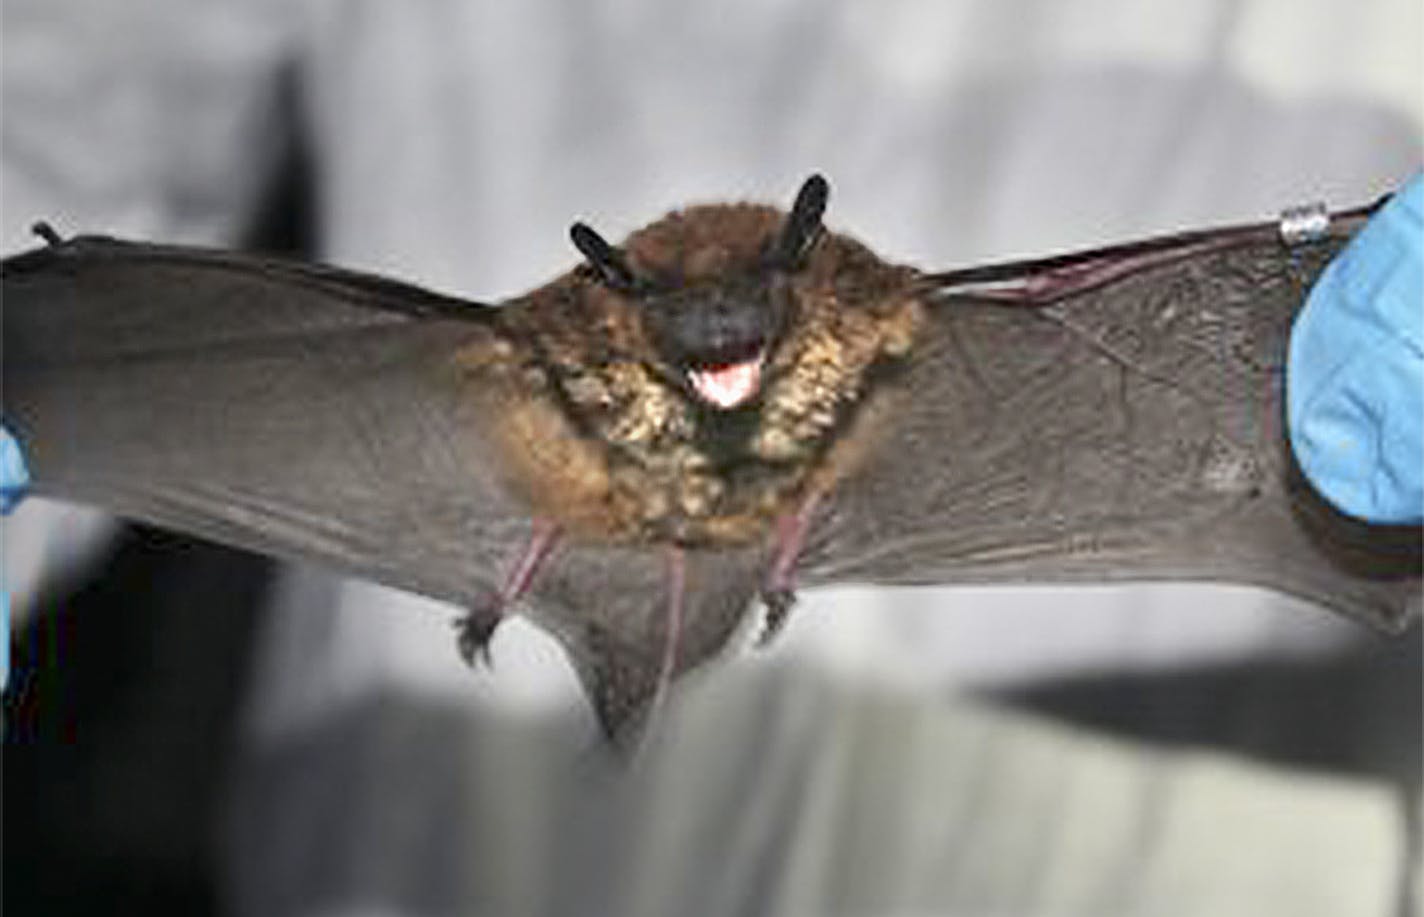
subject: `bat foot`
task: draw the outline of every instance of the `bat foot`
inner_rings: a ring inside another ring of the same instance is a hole
[[[458,651],[465,664],[471,668],[476,668],[478,660],[488,666],[492,665],[489,643],[503,616],[498,606],[493,603],[470,608],[466,613],[453,622],[456,633]]]
[[[540,565],[547,557],[558,540],[559,528],[548,521],[535,520],[532,537],[521,553],[502,588],[496,593],[490,593],[453,623],[457,636],[457,646],[461,657],[469,667],[475,668],[477,655],[487,665],[492,665],[488,646],[493,634],[505,615],[506,608],[518,600],[526,593]]]
[[[795,591],[789,588],[768,588],[763,590],[761,597],[766,609],[763,628],[755,643],[758,649],[767,647],[784,627],[790,611],[796,600]]]

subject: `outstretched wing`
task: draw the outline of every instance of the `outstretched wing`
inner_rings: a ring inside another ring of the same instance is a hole
[[[453,357],[495,331],[497,308],[446,297],[386,279],[332,268],[223,252],[82,237],[10,258],[3,263],[3,420],[22,442],[38,493],[97,505],[117,514],[286,559],[303,560],[466,606],[489,599],[531,535],[530,511],[506,490],[492,443],[497,404],[473,394]],[[546,565],[521,608],[561,639],[610,733],[641,712],[659,688],[667,660],[669,599],[659,552],[569,547]],[[738,623],[757,585],[754,555],[691,554],[673,671],[684,671],[719,650]]]
[[[853,580],[886,583],[1159,580],[1215,580],[1268,586],[1393,629],[1418,602],[1422,556],[1419,528],[1368,526],[1336,513],[1304,482],[1291,457],[1283,426],[1286,347],[1292,318],[1318,272],[1365,216],[1361,211],[1335,220],[1329,237],[1293,247],[1282,243],[1274,224],[1190,234],[1049,259],[926,276],[929,318],[886,439],[862,474],[841,486],[804,558],[803,583]]]
[[[458,603],[478,600],[528,526],[489,467],[476,460],[484,443],[479,418],[462,415],[459,379],[449,361],[455,347],[490,332],[491,309],[378,278],[335,269],[219,252],[82,237],[5,260],[3,268],[4,420],[24,446],[37,492],[96,505],[128,517],[284,558],[307,560]]]

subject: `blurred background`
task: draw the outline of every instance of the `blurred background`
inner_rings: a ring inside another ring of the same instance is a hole
[[[771,652],[741,652],[682,681],[666,724],[632,766],[607,760],[569,667],[551,639],[518,620],[498,630],[492,671],[468,672],[454,653],[448,605],[108,519],[90,510],[31,499],[4,523],[4,577],[16,603],[6,707],[4,897],[11,914],[154,912],[274,915],[891,914],[1397,915],[1419,907],[1421,691],[1420,630],[1389,640],[1302,603],[1253,589],[1178,585],[1059,588],[851,589],[807,593]],[[1420,167],[1424,125],[1424,9],[1414,0],[1219,0],[1185,3],[738,0],[717,4],[544,0],[507,4],[428,0],[2,0],[0,224],[6,254],[31,246],[27,225],[278,252],[376,271],[484,301],[523,292],[573,264],[567,224],[585,218],[613,240],[682,203],[746,198],[787,204],[802,178],[819,169],[835,187],[827,220],[892,259],[934,269],[1039,255],[1191,227],[1271,218],[1284,206],[1320,199],[1341,207],[1376,199]]]

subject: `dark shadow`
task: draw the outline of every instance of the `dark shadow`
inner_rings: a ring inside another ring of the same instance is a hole
[[[1424,707],[1421,703],[1421,642],[1416,631],[1399,638],[1367,637],[1348,651],[1324,658],[1293,660],[1248,660],[1160,672],[1090,674],[1042,681],[1021,689],[992,692],[992,699],[1098,731],[1174,747],[1189,746],[1237,754],[1273,764],[1390,781],[1404,787],[1419,785],[1421,766],[1421,725],[1424,721]]]
[[[4,826],[4,903],[9,914],[66,915],[133,913],[200,915],[219,912],[217,828],[224,811],[239,702],[245,694],[255,634],[278,567],[271,559],[142,526],[125,526],[109,554],[86,581],[61,584],[38,599],[35,616],[13,638],[11,683],[5,697]],[[240,247],[301,258],[314,250],[311,160],[299,119],[297,74],[290,70],[277,81],[275,103],[286,142]]]
[[[1406,824],[1404,863],[1417,863],[1420,855],[1421,780],[1424,776],[1424,649],[1417,619],[1408,633],[1392,638],[1367,635],[1346,652],[1318,659],[1246,661],[1141,674],[1108,673],[1046,680],[1018,690],[993,692],[990,697],[1008,705],[1118,737],[1157,744],[1174,749],[1190,748],[1235,754],[1270,764],[1380,781],[1397,788]],[[1398,902],[1400,914],[1415,914],[1415,892],[1410,869],[1402,871]]]
[[[138,526],[125,527],[107,561],[87,580],[41,598],[36,616],[13,637],[11,685],[5,696],[4,807],[4,910],[14,914],[214,913],[214,824],[225,788],[233,741],[234,714],[245,687],[255,627],[271,581],[272,563],[252,555]]]

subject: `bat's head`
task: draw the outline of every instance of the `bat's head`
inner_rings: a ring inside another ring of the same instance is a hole
[[[714,212],[676,214],[629,239],[625,252],[614,248],[586,224],[575,223],[569,234],[601,284],[632,301],[661,363],[687,395],[716,410],[732,410],[755,402],[762,391],[764,371],[788,333],[796,308],[790,285],[820,237],[829,188],[823,177],[814,174],[803,184],[788,215],[780,219],[768,208],[723,208]]]
[[[813,488],[824,488],[860,462],[899,391],[923,317],[921,273],[888,263],[855,240],[821,227],[829,186],[819,175],[805,181],[789,211],[756,203],[704,204],[673,212],[630,235],[616,248],[581,223],[570,234],[586,263],[498,310],[500,335],[482,336],[460,351],[459,365],[478,380],[479,393],[502,395],[501,435],[520,471],[516,476],[538,513],[588,537],[693,544],[747,545],[764,538],[772,521],[792,512]]]

